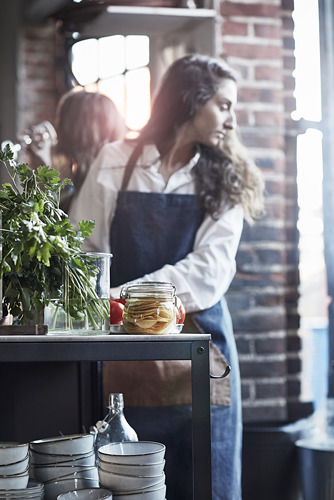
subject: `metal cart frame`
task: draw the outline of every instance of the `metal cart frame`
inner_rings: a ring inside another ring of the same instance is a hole
[[[154,336],[150,335],[139,336],[135,335],[63,335],[0,335],[0,362],[83,361],[123,361],[172,360],[190,360],[192,377],[192,408],[193,470],[194,500],[212,500],[211,483],[211,440],[210,417],[210,382],[209,359],[209,343],[211,336],[204,334],[186,334]]]

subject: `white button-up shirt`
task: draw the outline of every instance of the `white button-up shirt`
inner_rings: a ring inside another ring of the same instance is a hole
[[[243,209],[238,205],[220,214],[219,220],[213,220],[210,215],[206,215],[196,234],[193,251],[174,265],[167,264],[154,272],[141,277],[144,281],[167,281],[175,285],[177,294],[182,301],[187,312],[193,312],[213,306],[227,290],[235,274],[236,268],[235,258],[243,227]],[[121,187],[125,166],[132,151],[131,143],[118,141],[104,146],[88,172],[85,182],[71,206],[69,216],[75,227],[80,220],[95,220],[95,227],[92,234],[84,243],[83,251],[110,252],[110,227],[115,211],[118,191]],[[191,172],[198,159],[198,152],[188,164],[172,174],[167,183],[159,172],[160,156],[155,145],[147,145],[144,149],[131,176],[127,190],[132,191],[189,194],[195,194],[194,180]]]

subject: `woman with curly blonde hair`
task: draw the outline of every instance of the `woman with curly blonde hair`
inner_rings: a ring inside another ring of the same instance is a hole
[[[136,139],[117,142],[105,146],[94,163],[70,214],[73,221],[85,218],[96,220],[96,227],[89,241],[89,250],[113,252],[111,298],[118,298],[122,286],[133,281],[160,281],[174,284],[187,313],[184,331],[210,333],[211,337],[210,370],[221,375],[229,364],[232,370],[228,378],[211,380],[212,486],[213,500],[241,500],[241,451],[242,427],[240,378],[237,353],[230,314],[224,296],[235,274],[236,268],[235,259],[245,219],[252,223],[263,211],[263,178],[237,137],[235,110],[237,99],[237,82],[234,71],[223,61],[196,54],[180,58],[169,67],[153,104],[151,117]],[[169,500],[192,500],[191,451],[191,395],[188,362],[162,361],[104,364],[104,392],[123,392],[129,420],[142,440],[156,440],[166,444],[166,468],[167,496]]]

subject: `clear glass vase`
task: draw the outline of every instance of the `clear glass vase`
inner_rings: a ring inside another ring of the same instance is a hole
[[[49,333],[54,334],[75,332],[75,334],[109,333],[110,329],[110,268],[112,255],[107,253],[98,253],[92,252],[80,255],[81,263],[83,260],[85,268],[75,269],[75,259],[70,270],[62,266],[55,265],[48,272],[48,294],[49,302],[44,311],[44,322],[48,327]]]

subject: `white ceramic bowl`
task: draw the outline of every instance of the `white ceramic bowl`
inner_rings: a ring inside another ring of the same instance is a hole
[[[55,465],[57,466],[37,467],[31,466],[30,471],[31,477],[37,481],[45,483],[45,482],[72,476],[75,477],[84,477],[96,479],[98,478],[97,469],[95,466],[86,467],[81,465],[75,466],[64,466]]]
[[[100,460],[121,464],[130,464],[137,465],[150,464],[160,462],[164,459],[166,447],[164,444],[150,441],[126,441],[128,442],[113,443],[103,446],[98,450],[98,455]]]
[[[114,492],[119,491],[124,491],[138,490],[148,488],[156,485],[162,482],[165,483],[165,475],[164,473],[154,476],[129,476],[111,473],[103,470],[99,467],[98,471],[100,483],[103,487],[110,489]]]
[[[24,459],[17,462],[4,465],[0,465],[0,476],[17,474],[21,474],[25,471],[27,470],[29,463],[29,455],[28,453]]]
[[[44,484],[45,500],[53,500],[57,498],[57,496],[63,493],[80,489],[97,488],[99,487],[98,480],[83,478],[71,478],[67,479],[62,479],[48,482]]]
[[[157,463],[140,465],[126,464],[120,464],[112,462],[107,462],[100,459],[99,462],[99,467],[105,471],[114,473],[119,474],[134,476],[152,476],[160,474],[163,472],[165,464],[165,460]]]
[[[84,454],[61,455],[57,455],[37,452],[31,449],[30,452],[30,463],[36,466],[42,466],[59,464],[64,465],[78,465],[93,466],[95,463],[95,455],[94,450]]]
[[[25,459],[27,455],[29,447],[28,443],[3,442],[0,442],[0,465],[6,465],[15,463]]]
[[[82,489],[65,493],[58,496],[56,500],[112,500],[113,496],[111,491],[106,489],[100,488],[92,488],[88,489]]]
[[[158,488],[151,489],[140,492],[134,492],[136,491],[128,492],[117,492],[113,493],[113,500],[165,500],[166,492],[166,486],[164,485]]]
[[[92,452],[94,444],[94,436],[91,434],[75,434],[71,435],[54,437],[37,440],[30,442],[30,449],[42,453],[57,455],[75,455]]]
[[[0,490],[2,489],[6,490],[11,489],[23,489],[27,487],[29,479],[29,474],[27,471],[26,473],[9,476],[6,476],[0,477]]]

